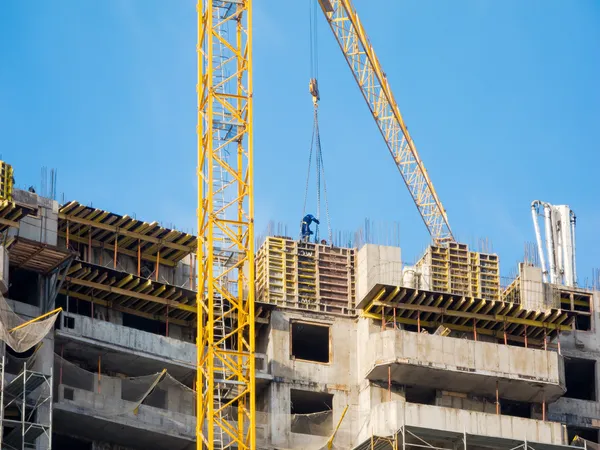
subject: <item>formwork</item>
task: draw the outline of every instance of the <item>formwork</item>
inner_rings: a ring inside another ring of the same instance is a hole
[[[0,161],[0,200],[12,201],[13,179],[13,170],[12,166],[8,164],[3,161]]]
[[[298,241],[283,237],[267,237],[257,254],[256,261],[256,301],[286,307],[341,314],[353,314],[355,305],[355,265],[356,251],[352,248],[343,248]]]
[[[498,300],[500,296],[499,260],[497,255],[470,251],[467,245],[453,242],[445,246],[429,246],[424,255],[418,262],[416,266],[422,269],[426,266],[430,269],[420,271],[428,274],[429,279],[425,281],[432,291],[444,292],[471,297],[493,300]]]

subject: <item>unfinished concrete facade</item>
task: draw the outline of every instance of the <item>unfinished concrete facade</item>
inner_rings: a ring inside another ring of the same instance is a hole
[[[598,292],[544,285],[536,268],[522,265],[519,277],[499,301],[425,289],[403,271],[399,248],[368,245],[358,250],[311,245],[312,255],[289,239],[280,240],[271,262],[264,248],[263,279],[257,301],[257,445],[266,449],[320,449],[332,439],[334,448],[374,448],[509,449],[513,448],[558,449],[567,447],[576,435],[597,443],[600,424],[597,363],[600,353],[597,320],[600,298]],[[195,236],[73,202],[62,205],[28,192],[16,191],[14,201],[28,213],[3,229],[10,271],[3,278],[8,289],[5,295],[16,314],[30,319],[61,305],[63,311],[55,328],[32,353],[22,354],[6,349],[5,379],[8,383],[21,373],[24,362],[52,379],[52,398],[31,417],[50,428],[51,439],[31,435],[24,439],[4,439],[3,448],[124,450],[135,449],[195,449],[195,244]],[[299,273],[315,292],[303,296],[297,286]],[[3,438],[19,427],[4,424]]]

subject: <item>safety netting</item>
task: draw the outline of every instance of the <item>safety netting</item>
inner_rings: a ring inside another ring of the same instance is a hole
[[[59,315],[60,310],[56,310],[47,316],[39,319],[27,320],[15,313],[4,297],[0,294],[0,340],[4,342],[13,350],[18,353],[24,353],[40,343],[53,327]]]
[[[58,392],[54,392],[60,402],[72,402],[79,408],[87,409],[96,416],[117,420],[121,417],[144,421],[148,416],[148,422],[153,423],[152,416],[159,414],[161,418],[161,426],[183,434],[193,434],[195,426],[194,408],[195,404],[195,391],[173,377],[165,370],[148,375],[132,377],[116,373],[110,375],[93,370],[89,366],[84,368],[85,362],[70,361],[55,354],[54,375]]]

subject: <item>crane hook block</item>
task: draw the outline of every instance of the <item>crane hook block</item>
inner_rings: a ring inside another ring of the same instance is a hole
[[[309,90],[313,98],[313,103],[316,105],[320,99],[320,98],[317,81],[316,78],[311,78],[309,84]]]

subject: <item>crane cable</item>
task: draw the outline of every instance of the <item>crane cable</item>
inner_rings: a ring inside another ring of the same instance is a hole
[[[327,192],[319,126],[318,113],[318,103],[320,99],[317,81],[318,71],[318,38],[316,21],[317,13],[317,4],[315,0],[309,0],[310,46],[310,75],[309,90],[313,98],[314,111],[313,128],[309,156],[308,167],[303,210],[303,218],[306,213],[306,206],[308,194],[313,151],[316,149],[315,160],[317,207],[316,214],[319,218],[321,210],[321,179],[323,183],[323,193],[328,231],[329,244],[332,244],[332,233],[327,196]],[[315,233],[315,242],[319,242],[319,226],[317,223]]]

